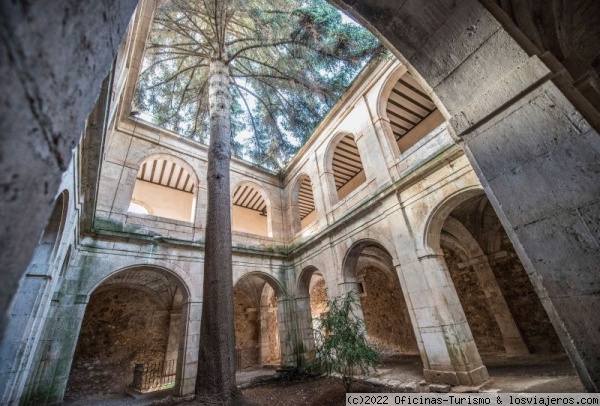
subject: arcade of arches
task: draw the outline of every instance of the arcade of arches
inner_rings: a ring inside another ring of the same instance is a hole
[[[394,55],[368,65],[281,175],[275,175],[233,158],[231,170],[235,328],[239,371],[261,366],[294,367],[312,358],[314,318],[327,312],[327,300],[349,291],[358,293],[369,341],[392,356],[416,361],[420,378],[429,383],[479,386],[495,376],[493,365],[499,358],[509,371],[512,360],[528,363],[552,354],[587,391],[600,390],[599,304],[600,216],[598,67],[597,28],[572,6],[552,19],[535,19],[536,13],[548,13],[529,0],[521,15],[516,1],[430,1],[418,8],[410,1],[332,1],[377,33]],[[51,404],[96,396],[170,388],[177,395],[193,394],[198,364],[206,200],[207,147],[161,129],[130,114],[131,102],[155,0],[123,1],[115,8],[87,1],[91,12],[74,11],[72,31],[37,31],[59,16],[35,6],[0,13],[6,21],[2,55],[9,54],[11,64],[1,64],[0,73],[11,86],[0,98],[12,120],[2,120],[2,134],[24,134],[21,143],[2,140],[3,212],[2,247],[6,278],[1,291],[0,404]],[[79,30],[90,41],[84,50],[78,40],[61,36]],[[579,30],[562,30],[561,17],[580,24]],[[566,34],[557,40],[544,37],[552,29]],[[32,63],[30,55],[43,55],[44,63]],[[33,49],[22,53],[22,37]],[[36,66],[25,74],[18,73],[23,66]],[[553,21],[557,26],[542,27],[540,21]],[[113,23],[102,24],[101,13]]]

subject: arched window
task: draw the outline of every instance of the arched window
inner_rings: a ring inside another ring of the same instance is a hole
[[[254,184],[245,182],[236,186],[233,194],[232,201],[233,205],[232,210],[232,230],[244,232],[264,236],[271,236],[270,224],[269,220],[270,210],[269,203],[263,190],[258,186]]]
[[[366,181],[366,177],[358,148],[353,135],[347,133],[337,144],[332,159],[332,167],[334,175],[335,184],[338,195],[338,199],[342,199],[348,195],[360,185]]]
[[[197,178],[188,165],[174,157],[162,155],[148,158],[142,164],[138,172],[130,205],[128,211],[135,214],[150,215],[189,222],[193,222],[197,187]]]
[[[388,97],[385,111],[396,141],[401,152],[405,152],[423,138],[445,121],[443,116],[429,96],[425,92],[416,80],[410,73],[406,72],[400,78],[391,90]]]
[[[309,176],[305,174],[299,176],[294,185],[291,196],[292,204],[293,232],[297,233],[316,220],[316,214],[312,183]]]

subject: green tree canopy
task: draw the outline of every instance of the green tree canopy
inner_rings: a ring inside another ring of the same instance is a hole
[[[341,96],[367,61],[383,49],[376,38],[363,28],[342,17],[341,13],[323,0],[248,0],[244,1],[173,0],[164,2],[157,8],[135,97],[136,108],[152,116],[154,123],[207,144],[209,129],[209,68],[211,59],[222,59],[229,68],[231,95],[231,139],[233,154],[272,170],[280,170],[308,138],[318,123]]]

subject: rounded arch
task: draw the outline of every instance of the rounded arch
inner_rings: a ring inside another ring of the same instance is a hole
[[[392,271],[396,262],[394,246],[383,238],[382,239],[378,239],[367,237],[354,242],[346,252],[343,262],[342,269],[342,274],[344,282],[350,282],[355,281],[358,262],[365,249],[372,248],[379,250],[384,255],[378,259],[383,262],[386,266],[381,268]]]
[[[277,279],[270,275],[264,272],[258,271],[252,271],[242,275],[235,280],[233,284],[234,288],[241,282],[252,277],[255,277],[270,285],[273,289],[278,298],[282,299],[287,295],[281,283]]]
[[[311,278],[316,274],[321,274],[317,267],[310,265],[302,270],[296,284],[296,290],[298,298],[305,298],[309,297],[310,287]]]
[[[341,131],[333,136],[327,147],[323,160],[323,167],[326,173],[333,173],[333,157],[336,149],[338,145],[345,137],[350,136],[355,138],[355,134],[345,131]]]
[[[87,296],[91,296],[93,293],[104,285],[114,283],[118,280],[120,275],[124,275],[126,280],[124,283],[129,284],[134,284],[135,278],[132,274],[139,271],[151,272],[164,277],[170,282],[177,286],[184,296],[184,302],[191,297],[191,289],[190,291],[191,282],[177,273],[163,266],[151,264],[138,264],[120,268],[106,275],[100,280],[95,283],[88,291]]]
[[[272,205],[270,196],[262,186],[255,182],[246,180],[242,180],[232,185],[231,191],[232,201],[232,229],[253,234],[262,235],[268,237],[273,237],[272,214]]]
[[[437,254],[441,254],[440,243],[442,228],[450,213],[459,205],[468,199],[485,193],[481,186],[472,186],[457,191],[444,198],[441,202],[437,204],[431,212],[425,224],[424,231],[422,238],[424,249],[430,253]]]
[[[54,202],[54,206],[49,219],[39,240],[38,244],[33,253],[30,266],[34,265],[36,270],[34,273],[49,274],[53,274],[57,257],[58,249],[62,241],[69,208],[69,193],[66,189],[58,194]]]
[[[196,362],[197,356],[189,345],[190,335],[198,332],[190,332],[190,321],[196,317],[187,282],[172,270],[157,265],[134,265],[115,270],[96,282],[89,291],[69,377],[68,388],[76,388],[73,393],[83,392],[83,396],[93,396],[99,388],[81,386],[84,378],[91,376],[109,376],[116,382],[110,393],[120,393],[133,382],[135,389],[143,392],[160,390],[163,384],[174,384],[176,393],[181,392],[185,370],[190,363]],[[135,381],[134,368],[139,364],[144,364],[144,371],[151,371],[156,380]],[[94,369],[81,369],[81,360],[93,360]],[[146,335],[152,339],[148,342],[128,339],[139,334]],[[100,334],[105,338],[101,345],[90,345],[95,339],[95,334]]]
[[[352,244],[347,251],[343,263],[344,292],[354,292],[358,295],[360,302],[360,308],[355,313],[365,321],[365,326],[369,340],[384,349],[393,352],[416,354],[418,350],[417,337],[419,333],[414,322],[415,316],[400,276],[396,270],[395,249],[384,239],[368,237],[360,239]]]
[[[404,64],[400,64],[392,70],[378,94],[377,105],[377,114],[382,120],[385,131],[391,135],[395,145],[394,152],[400,154],[409,150],[446,121],[437,104],[423,87],[419,79],[412,75]]]
[[[271,206],[271,201],[270,197],[263,187],[256,182],[248,180],[242,180],[233,185],[232,186],[232,195],[236,189],[242,186],[246,185],[251,187],[257,191],[261,196],[265,202],[267,209],[268,214],[270,214]]]
[[[292,219],[292,230],[294,235],[303,229],[303,223],[307,218],[310,222],[317,218],[314,215],[316,210],[314,198],[314,192],[312,179],[309,175],[303,172],[296,177],[290,192],[290,204]]]
[[[399,260],[396,255],[396,251],[392,243],[381,235],[376,238],[372,235],[368,235],[363,238],[356,241],[347,249],[342,262],[342,276],[345,282],[350,282],[356,280],[356,266],[357,268],[359,258],[364,250],[369,247],[377,249],[384,253],[384,257],[378,259],[383,262],[381,268],[394,269]]]
[[[406,65],[399,63],[394,69],[390,70],[385,79],[385,84],[381,88],[377,97],[377,113],[379,118],[383,118],[389,121],[387,113],[387,102],[391,93],[392,93],[394,87],[400,78],[408,71]]]
[[[197,173],[187,161],[177,156],[164,153],[148,155],[138,163],[135,182],[131,192],[130,202],[127,212],[146,216],[141,208],[145,209],[147,214],[191,223],[195,221],[196,203],[199,186],[199,178]]]
[[[330,197],[331,204],[334,205],[349,194],[366,181],[366,174],[364,170],[363,159],[361,152],[356,142],[356,135],[346,131],[339,131],[331,140],[327,146],[324,156],[323,166]],[[343,148],[339,148],[341,144],[345,144]]]

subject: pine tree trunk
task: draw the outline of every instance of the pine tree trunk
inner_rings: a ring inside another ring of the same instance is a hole
[[[233,312],[233,291],[232,268],[230,186],[230,159],[231,155],[230,138],[230,109],[231,97],[229,85],[229,67],[220,59],[211,60],[209,79],[210,123],[210,142],[208,158],[207,187],[208,206],[207,211],[204,271],[203,300],[198,371],[196,390],[196,395],[219,395],[231,400],[236,390],[235,381],[235,342]]]

